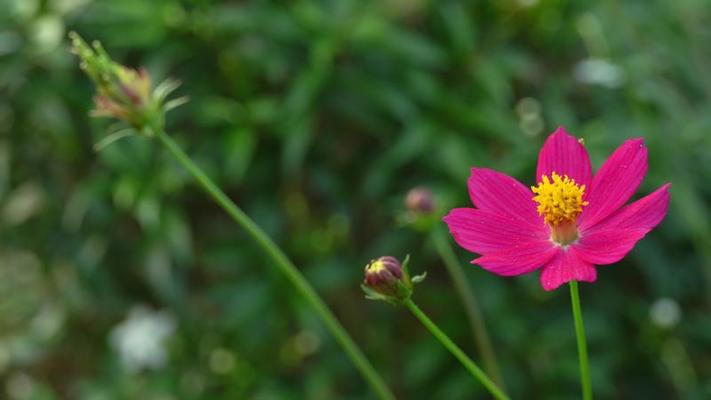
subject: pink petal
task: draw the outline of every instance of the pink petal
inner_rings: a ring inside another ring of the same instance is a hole
[[[563,127],[559,127],[554,133],[550,135],[539,152],[537,171],[536,176],[537,182],[541,182],[541,176],[546,175],[550,178],[553,171],[560,175],[566,175],[575,181],[578,185],[585,185],[589,189],[592,178],[591,165],[589,157],[587,152],[583,145],[574,137],[568,134]]]
[[[550,246],[548,234],[545,230],[532,230],[530,224],[513,217],[470,208],[458,208],[452,210],[444,219],[448,226],[451,233],[458,244],[469,251],[481,254],[495,253],[520,246],[527,246],[533,243]]]
[[[545,229],[543,220],[536,211],[536,204],[533,200],[533,195],[530,189],[508,175],[487,168],[472,168],[468,184],[471,200],[477,208],[488,212],[510,216],[535,225],[541,229]]]
[[[647,150],[641,138],[627,140],[611,155],[596,174],[590,187],[590,192],[586,199],[589,203],[579,218],[579,226],[581,230],[585,230],[606,218],[621,207],[634,193],[645,176],[647,169]]]
[[[643,229],[647,231],[652,229],[661,222],[667,212],[670,198],[669,191],[671,184],[667,183],[652,193],[634,202],[623,207],[604,220],[590,228],[590,230],[629,229]]]
[[[560,246],[556,246],[550,242],[532,242],[525,245],[521,245],[506,249],[498,252],[485,255],[472,261],[472,264],[479,264],[483,269],[502,276],[512,276],[525,274],[533,271],[539,268],[545,264],[561,250]]]
[[[633,248],[637,241],[641,239],[663,219],[668,209],[670,184],[665,184],[654,192],[637,201],[630,204],[619,210],[609,217],[587,230],[581,232],[581,238],[575,246],[581,258],[591,263],[601,265],[611,264],[620,260]]]
[[[597,277],[596,269],[589,263],[581,259],[578,255],[575,248],[570,247],[559,252],[548,264],[544,266],[540,276],[540,282],[544,290],[548,291],[556,289],[563,284],[573,280],[579,281],[594,282]]]
[[[572,245],[575,249],[580,258],[590,263],[598,265],[605,265],[614,263],[620,260],[633,248],[637,241],[644,237],[648,230],[644,229],[616,229],[612,230],[597,230],[593,232],[584,234],[576,244]]]

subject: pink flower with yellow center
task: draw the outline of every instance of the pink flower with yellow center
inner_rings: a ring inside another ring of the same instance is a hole
[[[514,276],[528,273],[541,268],[540,281],[545,290],[552,290],[571,280],[593,282],[597,279],[596,265],[612,264],[620,260],[651,230],[665,217],[668,208],[670,183],[665,184],[652,193],[630,204],[625,205],[641,183],[647,171],[647,150],[641,138],[627,140],[608,158],[593,177],[589,156],[582,143],[562,129],[558,128],[546,141],[539,154],[537,170],[537,185],[528,188],[513,178],[487,168],[473,168],[468,182],[470,197],[476,208],[454,208],[444,219],[456,242],[465,249],[482,255],[471,262],[493,273],[504,276]]]

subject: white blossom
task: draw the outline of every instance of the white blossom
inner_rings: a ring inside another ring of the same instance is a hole
[[[128,370],[134,372],[144,369],[159,369],[165,365],[167,358],[164,342],[175,330],[175,323],[172,317],[165,311],[153,311],[144,306],[136,306],[130,312],[127,318],[113,329],[110,335],[110,342],[119,355],[122,365]]]
[[[601,59],[587,59],[578,63],[575,67],[574,76],[580,82],[586,84],[603,86],[609,88],[619,88],[624,82],[624,74],[622,69],[618,66],[608,61]]]

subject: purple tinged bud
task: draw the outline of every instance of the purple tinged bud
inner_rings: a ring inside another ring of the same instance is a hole
[[[402,278],[402,268],[399,261],[393,257],[389,256],[384,256],[370,262],[365,269],[365,282],[369,287],[373,287],[394,285],[396,281]]]
[[[384,256],[370,262],[365,268],[364,287],[368,289],[366,292],[374,292],[377,296],[372,296],[394,303],[402,302],[410,296],[412,292],[412,284],[401,264],[396,258],[389,256]]]
[[[406,208],[411,212],[415,214],[427,215],[433,213],[435,209],[434,198],[433,193],[427,187],[415,187],[408,192],[405,201]]]

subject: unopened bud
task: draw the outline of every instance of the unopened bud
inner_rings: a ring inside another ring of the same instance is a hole
[[[427,215],[433,213],[435,209],[434,198],[433,193],[428,188],[422,187],[415,187],[408,192],[405,201],[406,208],[412,213],[422,215]]]
[[[394,294],[397,283],[403,276],[401,264],[398,260],[390,256],[384,256],[370,262],[365,268],[365,284],[369,287],[379,292],[383,293]]]
[[[369,299],[383,300],[395,304],[399,304],[406,300],[411,296],[413,289],[413,283],[416,283],[424,279],[424,274],[411,279],[407,270],[408,257],[402,265],[396,258],[389,256],[383,256],[370,262],[366,265],[364,273],[365,275],[362,287]]]

